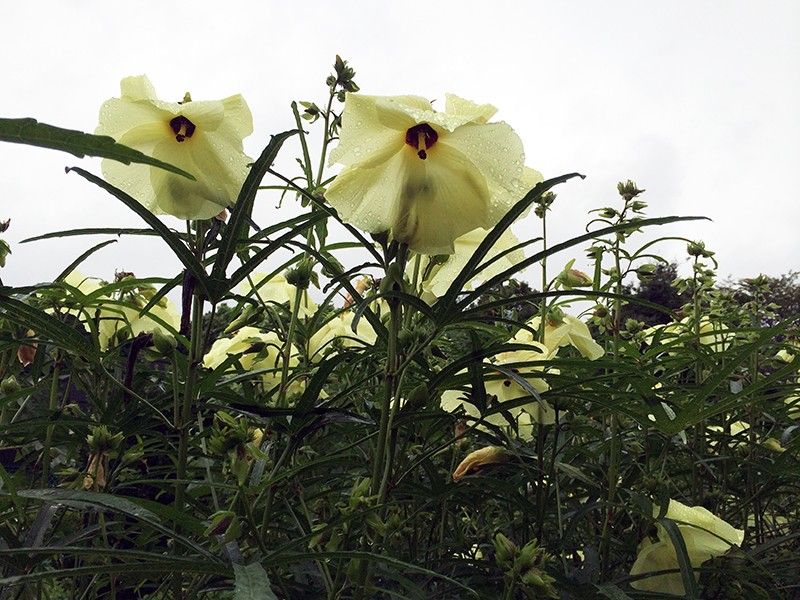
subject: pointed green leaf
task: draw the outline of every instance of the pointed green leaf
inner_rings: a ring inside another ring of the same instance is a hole
[[[193,180],[195,179],[190,173],[164,162],[148,156],[138,151],[118,143],[112,137],[89,134],[80,131],[61,128],[39,122],[32,118],[0,118],[0,141],[42,147],[67,152],[80,158],[91,156],[112,159],[126,164],[137,163],[151,165],[183,176]]]
[[[170,229],[156,216],[135,199],[102,179],[79,167],[71,167],[67,171],[75,172],[89,181],[104,189],[120,200],[143,219],[170,247],[178,259],[195,278],[203,292],[208,296],[209,286],[208,277],[202,265],[177,234]]]
[[[223,233],[219,248],[212,271],[211,278],[216,282],[224,281],[227,268],[235,253],[236,247],[242,237],[246,237],[256,193],[263,178],[274,161],[283,143],[290,137],[296,134],[297,130],[291,130],[273,136],[261,155],[252,166],[238,195],[236,203],[231,210],[231,217]],[[235,283],[229,287],[224,285],[220,289],[215,291],[211,301],[219,300]]]

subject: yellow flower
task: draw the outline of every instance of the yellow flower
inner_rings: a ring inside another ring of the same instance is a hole
[[[288,303],[289,311],[293,310],[297,288],[289,283],[284,275],[278,273],[267,281],[268,273],[251,273],[250,278],[252,285],[246,281],[239,286],[240,293],[248,296],[254,293],[260,301],[265,303],[270,302],[283,305]],[[315,314],[317,306],[309,296],[307,290],[303,290],[298,314],[301,319]]]
[[[191,173],[196,181],[156,168],[139,164],[126,165],[109,159],[103,160],[102,168],[105,179],[135,198],[155,214],[168,214],[184,219],[206,219],[216,215],[234,203],[247,174],[247,166],[252,160],[243,153],[242,139],[252,133],[252,116],[244,99],[239,94],[217,101],[191,101],[188,97],[182,102],[172,103],[158,100],[152,85],[146,75],[124,78],[121,83],[121,97],[107,100],[100,109],[100,123],[95,133],[111,136],[117,141]]]
[[[544,367],[540,365],[521,367],[519,363],[547,360],[553,356],[545,346],[536,342],[531,342],[532,349],[506,352],[497,355],[494,362],[499,366],[508,366],[521,378],[536,391],[540,393],[547,391],[550,386],[538,375],[544,372]],[[515,419],[519,435],[522,439],[531,440],[534,423],[548,425],[555,423],[555,410],[545,401],[532,398],[530,402],[521,406],[510,407],[504,411]],[[531,396],[530,392],[514,378],[488,380],[484,384],[487,396],[488,409],[492,410],[520,399]],[[463,393],[457,390],[449,390],[442,393],[440,408],[448,412],[453,412],[462,406],[468,415],[478,420],[481,416],[477,406],[463,399]],[[485,422],[501,427],[510,425],[502,412],[494,412],[484,418]]]
[[[456,468],[452,475],[453,481],[458,482],[466,475],[477,472],[487,465],[494,464],[498,464],[508,461],[508,454],[501,447],[490,446],[471,452],[468,456],[464,458]]]
[[[704,508],[699,506],[689,507],[671,499],[665,517],[675,521],[684,541],[692,567],[698,567],[707,560],[726,553],[732,545],[741,545],[744,538],[744,532],[733,527]],[[662,525],[657,524],[658,542],[652,542],[648,537],[640,545],[638,555],[630,573],[632,576],[670,569],[679,569],[677,554],[670,537]],[[630,583],[634,589],[683,596],[685,592],[680,572],[671,573],[644,578]],[[659,508],[654,506],[654,517],[660,513]],[[699,579],[698,573],[694,576]]]
[[[265,390],[270,390],[280,385],[282,376],[283,354],[283,343],[275,332],[266,332],[254,327],[242,327],[233,337],[217,339],[203,359],[203,366],[210,369],[216,369],[231,356],[239,355],[238,362],[244,371],[267,370],[262,375],[262,380]],[[302,386],[299,382],[294,382],[288,387],[291,392],[299,391]],[[296,366],[298,361],[296,353],[292,353],[289,362],[290,367]]]
[[[426,254],[450,254],[457,238],[479,227],[490,228],[526,193],[523,168],[524,155],[521,140],[506,123],[486,123],[496,110],[489,105],[479,105],[448,94],[444,113],[433,110],[430,102],[418,96],[386,97],[348,94],[342,118],[342,127],[339,146],[331,153],[331,160],[346,167],[327,189],[325,197],[347,222],[371,233],[388,231],[395,240],[407,243],[412,250]]]
[[[352,324],[354,313],[347,311],[325,323],[317,331],[309,340],[309,356],[313,362],[317,362],[333,348],[333,344],[336,340],[344,347],[365,346],[374,344],[377,337],[372,327],[365,318],[359,319],[356,334],[352,329]]]
[[[143,333],[154,333],[157,329],[163,333],[174,334],[180,329],[180,316],[173,302],[167,298],[163,298],[145,313],[140,315],[140,309],[136,305],[143,307],[149,299],[141,295],[127,296],[119,300],[113,299],[106,295],[99,295],[85,302],[76,298],[71,299],[75,304],[70,304],[64,312],[77,316],[82,323],[97,319],[100,348],[105,351],[119,334],[124,332],[131,338]],[[100,281],[86,276],[74,269],[63,281],[87,296],[93,294],[102,287]]]
[[[443,296],[454,279],[461,271],[488,233],[486,229],[478,228],[457,238],[454,242],[454,253],[443,263],[435,265],[426,279],[422,282],[423,299],[431,303],[437,298]],[[525,258],[523,251],[518,249],[505,255],[478,273],[477,277],[467,282],[462,289],[467,290],[472,289],[472,285],[475,280],[487,280],[520,262]],[[487,262],[498,255],[520,243],[511,230],[506,230],[491,249],[482,262]],[[421,261],[423,273],[427,261]],[[409,269],[413,267],[414,261],[409,261]]]
[[[552,322],[548,320],[544,330],[544,343],[550,352],[556,352],[558,348],[568,345],[575,347],[581,355],[590,360],[596,360],[604,355],[604,348],[592,339],[588,326],[581,320],[570,315],[563,315],[561,322]],[[514,343],[530,343],[533,339],[533,334],[525,329],[520,329],[514,338]],[[531,329],[538,331],[541,318],[535,317],[527,323]]]
[[[692,317],[685,317],[679,321],[664,325],[653,326],[644,331],[646,344],[651,344],[656,334],[659,330],[663,331],[661,343],[671,349],[670,354],[675,354],[673,350],[684,346],[686,340],[694,338],[694,327]],[[727,334],[728,328],[722,323],[705,316],[700,318],[699,335],[699,342],[704,346],[708,347],[715,352],[725,351],[731,345],[733,334]]]

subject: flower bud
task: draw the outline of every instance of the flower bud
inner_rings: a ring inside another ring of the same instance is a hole
[[[691,256],[698,257],[711,258],[715,253],[705,248],[705,243],[701,241],[697,242],[690,242],[687,246],[687,253]]]
[[[257,324],[261,319],[263,315],[264,309],[262,305],[258,305],[248,304],[242,311],[223,331],[223,335],[227,335],[244,327]]]
[[[618,182],[617,187],[618,192],[622,198],[626,200],[626,202],[631,200],[646,190],[638,189],[636,183],[629,179],[625,182]]]
[[[509,564],[514,560],[518,552],[517,546],[509,539],[501,533],[497,533],[493,541],[497,562],[502,566]]]
[[[313,269],[314,263],[309,259],[303,257],[294,268],[287,271],[285,275],[287,283],[300,289],[307,289],[313,274]]]
[[[0,391],[4,396],[11,395],[21,390],[21,386],[17,380],[13,375],[9,375],[0,382]]]
[[[586,287],[591,286],[593,282],[591,277],[582,271],[575,269],[567,269],[569,270],[562,271],[557,278],[557,282],[565,289],[571,289],[577,287]]]
[[[6,258],[11,252],[10,247],[6,241],[0,239],[0,267],[5,267],[6,263]]]
[[[166,356],[171,356],[178,344],[176,338],[172,335],[163,331],[159,326],[153,330],[153,344],[160,353]]]
[[[642,322],[632,318],[630,318],[625,321],[625,329],[630,333],[636,333],[642,330],[645,324]]]

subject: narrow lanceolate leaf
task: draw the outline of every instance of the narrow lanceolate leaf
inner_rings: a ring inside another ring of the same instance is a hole
[[[130,516],[158,531],[169,538],[213,562],[218,562],[218,558],[199,544],[171,529],[162,523],[161,519],[153,512],[136,503],[134,499],[110,494],[80,490],[49,488],[47,489],[36,489],[20,490],[16,493],[18,497],[34,499],[50,503],[73,507],[79,509],[91,509],[116,512]]]
[[[455,277],[447,291],[437,304],[437,311],[441,317],[447,313],[449,308],[456,298],[463,290],[466,283],[473,277],[481,262],[501,236],[522,213],[547,191],[558,184],[563,183],[575,177],[585,177],[578,173],[571,173],[547,180],[539,183],[526,194],[492,229],[486,236],[462,269],[460,273]]]
[[[37,308],[28,305],[21,301],[0,293],[0,316],[6,319],[19,327],[34,330],[38,338],[45,339],[69,352],[87,359],[97,359],[95,350],[76,330],[66,325],[51,315]]]
[[[678,564],[680,568],[681,578],[684,586],[685,594],[684,598],[691,600],[698,600],[700,596],[692,565],[683,536],[675,522],[666,518],[661,518],[659,521],[668,534],[676,552]]]
[[[89,181],[106,190],[121,201],[144,220],[169,246],[175,255],[191,274],[195,277],[201,290],[208,296],[209,282],[208,277],[202,265],[177,234],[170,229],[156,216],[135,199],[126,193],[93,174],[78,167],[72,167],[67,170],[78,174]]]
[[[224,283],[226,270],[235,253],[237,245],[242,237],[246,237],[256,193],[263,178],[274,161],[283,143],[290,137],[296,134],[297,130],[291,130],[273,136],[261,155],[252,166],[238,195],[236,203],[232,209],[230,219],[222,235],[219,248],[211,274],[211,278],[220,289],[216,289],[211,301],[219,299],[230,290]]]
[[[151,165],[183,176],[193,180],[196,179],[191,174],[174,166],[146,155],[138,151],[118,143],[112,137],[89,134],[80,131],[61,128],[39,122],[32,118],[0,118],[0,141],[29,145],[67,152],[80,158],[91,156],[111,159],[127,164],[138,163]]]
[[[267,574],[261,565],[257,563],[252,563],[248,565],[242,565],[234,564],[235,582],[235,587],[234,596],[235,600],[279,600],[271,588]]]

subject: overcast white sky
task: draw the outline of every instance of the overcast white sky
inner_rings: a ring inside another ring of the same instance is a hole
[[[148,74],[162,99],[177,100],[189,89],[196,100],[215,99],[241,92],[254,114],[255,133],[244,142],[250,156],[257,156],[271,134],[292,128],[291,100],[324,100],[324,81],[337,52],[352,63],[363,92],[373,94],[416,94],[441,99],[446,91],[499,107],[497,118],[510,122],[525,143],[527,163],[548,177],[580,170],[588,179],[562,185],[549,228],[554,242],[582,232],[588,209],[617,201],[615,183],[630,177],[645,188],[651,216],[703,214],[714,222],[664,228],[664,233],[702,239],[719,254],[722,275],[777,274],[800,268],[800,204],[795,184],[800,156],[800,1],[632,1],[512,2],[436,1],[373,2],[305,0],[301,2],[175,2],[52,1],[0,4],[1,117],[30,116],[55,125],[93,132],[101,102],[119,94],[119,80],[126,75]],[[14,251],[1,275],[5,284],[22,285],[51,279],[99,237],[17,244],[22,238],[54,230],[81,227],[140,226],[139,219],[118,202],[76,175],[64,175],[63,166],[80,165],[99,173],[99,161],[19,145],[0,144],[0,217],[13,219],[6,236]],[[82,271],[110,279],[116,267],[143,276],[174,275],[178,267],[164,246],[133,239],[110,245],[84,264]],[[258,201],[257,220],[263,225],[275,218],[275,199],[265,196]],[[683,261],[682,247],[665,247],[665,256]],[[291,152],[278,163],[290,175],[294,169]]]

